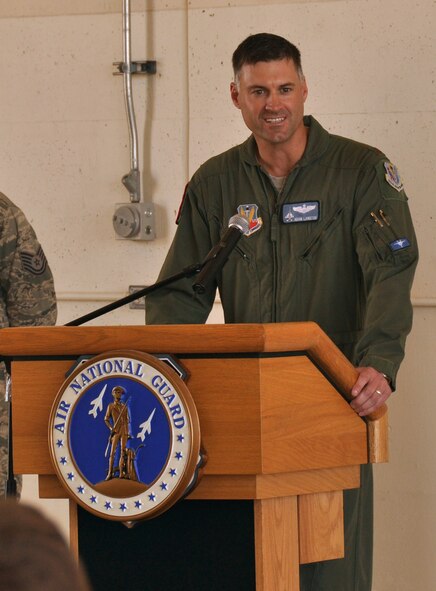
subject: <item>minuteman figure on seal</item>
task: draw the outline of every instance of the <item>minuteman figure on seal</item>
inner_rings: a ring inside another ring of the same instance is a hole
[[[115,477],[114,462],[116,451],[120,443],[120,456],[118,469],[119,471],[119,478],[124,478],[124,466],[126,454],[126,448],[127,442],[130,437],[129,428],[129,417],[127,404],[121,402],[121,396],[127,392],[122,386],[115,386],[112,390],[112,394],[114,401],[108,405],[106,412],[104,421],[110,431],[110,435],[108,445],[111,444],[108,473],[105,480],[109,480]]]

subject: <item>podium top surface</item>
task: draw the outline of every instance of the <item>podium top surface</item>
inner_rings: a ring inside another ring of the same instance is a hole
[[[149,351],[171,350],[180,353],[273,352],[310,350],[319,346],[322,339],[323,346],[334,345],[315,322],[298,322],[296,323],[250,324],[200,324],[137,326],[88,326],[68,327],[64,326],[14,327],[0,329],[0,356],[6,357],[40,355],[78,354],[90,351],[96,354],[114,348],[126,348],[146,346]]]
[[[169,353],[180,355],[243,353],[250,354],[270,354],[300,352],[309,356],[320,369],[325,372],[346,398],[351,399],[350,391],[357,378],[356,369],[315,322],[297,322],[293,323],[250,324],[161,325],[145,326],[99,326],[9,327],[0,330],[0,357],[11,359],[37,357],[94,355],[115,350],[136,350],[145,351],[151,354]],[[377,411],[377,417],[386,413],[386,405]]]

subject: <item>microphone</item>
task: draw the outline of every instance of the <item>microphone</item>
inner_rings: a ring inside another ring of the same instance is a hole
[[[211,250],[207,255],[201,270],[197,276],[195,283],[192,286],[195,293],[202,294],[205,292],[208,286],[213,280],[224,265],[232,251],[241,237],[247,233],[249,229],[249,221],[244,217],[239,215],[235,215],[230,218],[227,231],[223,235],[220,240]]]

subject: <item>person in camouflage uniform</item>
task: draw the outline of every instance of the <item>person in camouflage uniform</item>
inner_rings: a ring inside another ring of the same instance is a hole
[[[11,326],[51,325],[56,324],[57,308],[53,277],[42,248],[33,229],[20,209],[0,192],[0,328]],[[1,362],[0,367],[0,499],[5,496],[8,464],[8,415],[5,400],[5,366]],[[17,477],[17,493],[21,492],[21,478]]]

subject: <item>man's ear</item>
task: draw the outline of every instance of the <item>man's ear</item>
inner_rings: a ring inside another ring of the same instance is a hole
[[[307,83],[305,78],[303,78],[303,98],[304,102],[305,102],[308,96],[308,88]]]
[[[230,92],[232,101],[234,105],[238,108],[240,108],[239,101],[239,92],[237,88],[237,86],[235,82],[231,82],[230,87]]]

